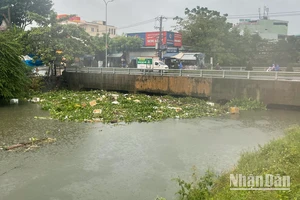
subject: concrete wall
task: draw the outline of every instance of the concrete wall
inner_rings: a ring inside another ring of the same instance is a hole
[[[256,99],[261,101],[266,104],[289,105],[296,106],[300,106],[300,82],[286,81],[278,81],[256,80],[232,79],[213,79],[212,90],[211,96],[212,100],[226,99],[239,98],[243,98],[243,97]]]
[[[287,105],[296,106],[300,106],[300,82],[286,81],[249,80],[243,79],[228,79],[189,77],[177,77],[132,75],[104,74],[80,73],[64,73],[65,77],[69,87],[69,89],[77,90],[82,89],[97,89],[134,92],[146,92],[160,94],[180,95],[184,96],[203,97],[209,97],[212,101],[225,100],[223,99],[229,100],[235,98],[251,98],[259,100],[267,104]]]
[[[69,89],[75,90],[86,89],[94,89],[113,90],[117,91],[140,92],[145,92],[161,94],[180,95],[186,96],[203,97],[209,97],[211,93],[211,79],[204,79],[184,77],[175,77],[155,76],[129,75],[107,74],[78,73],[65,73],[66,80],[68,84]]]

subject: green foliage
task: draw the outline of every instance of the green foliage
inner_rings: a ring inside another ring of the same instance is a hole
[[[30,77],[30,83],[28,87],[29,87],[28,94],[29,96],[33,96],[41,94],[42,90],[45,86],[45,81],[43,77],[37,76],[32,76],[34,77]]]
[[[243,99],[234,99],[227,103],[226,106],[231,107],[239,107],[240,110],[266,110],[266,106],[263,103],[256,100],[254,100],[250,98],[245,98]]]
[[[214,173],[210,171],[207,171],[204,176],[200,177],[197,174],[195,168],[192,176],[193,180],[189,182],[185,181],[184,180],[179,178],[175,179],[178,184],[180,188],[181,189],[177,192],[177,196],[178,194],[180,200],[205,200],[211,198],[212,196],[211,190],[213,186],[214,182],[214,180],[216,177]]]
[[[73,62],[74,58],[80,56],[94,52],[100,48],[95,45],[99,44],[95,38],[89,36],[83,29],[76,25],[70,24],[64,25],[59,23],[60,20],[56,20],[56,13],[52,12],[49,18],[45,18],[41,16],[31,12],[31,19],[37,22],[41,27],[32,28],[32,30],[28,32],[27,37],[27,53],[32,53],[40,57],[43,61],[45,63],[49,65],[55,61],[59,61],[65,58],[67,62]]]
[[[111,40],[109,47],[112,52],[123,52],[131,50],[135,50],[139,49],[142,45],[142,41],[140,38],[132,37],[120,36],[118,36],[112,39]]]
[[[198,7],[191,10],[187,8],[185,9],[185,13],[188,17],[185,19],[177,17],[176,18],[178,25],[178,29],[183,35],[183,43],[187,46],[189,46],[192,51],[198,51],[206,53],[207,57],[210,57],[214,55],[217,56],[216,62],[223,63],[224,56],[216,52],[224,52],[226,48],[224,38],[227,38],[232,25],[226,21],[226,16],[222,16],[219,12],[211,10],[207,8],[202,7]],[[229,55],[225,56],[228,57]]]
[[[300,176],[299,172],[300,158],[300,127],[292,127],[285,132],[287,132],[285,137],[281,139],[275,140],[253,152],[244,153],[233,171],[223,174],[216,183],[213,191],[214,195],[214,199],[230,199],[234,200],[261,199],[269,200],[278,199],[298,199],[300,196]],[[279,174],[282,176],[286,175],[291,177],[291,191],[273,191],[269,192],[263,191],[229,191],[229,174],[261,175],[270,174]]]
[[[7,31],[5,32],[0,32],[0,72],[1,70],[0,77],[0,99],[4,99],[15,98],[23,97],[25,94],[28,82],[29,82],[26,74],[28,71],[25,65],[21,59],[22,52],[22,48],[18,40],[18,37],[11,31]]]
[[[176,17],[177,23],[176,29],[183,34],[183,43],[188,50],[202,52],[206,54],[206,58],[214,57],[214,62],[224,66],[225,65],[247,66],[250,61],[254,65],[269,66],[274,63],[284,67],[289,63],[296,63],[300,61],[300,37],[293,36],[289,36],[286,40],[282,39],[277,42],[264,40],[257,34],[251,34],[249,30],[244,30],[242,35],[240,30],[227,21],[227,15],[221,15],[219,11],[210,10],[207,8],[197,6],[199,7],[191,9],[186,8],[185,11],[186,18]]]
[[[75,92],[61,91],[59,92],[42,94],[40,98],[45,100],[41,104],[43,109],[48,110],[53,118],[65,121],[66,120],[83,122],[81,121],[93,121],[93,111],[96,109],[101,109],[102,113],[99,117],[103,123],[109,123],[112,121],[127,122],[127,123],[136,121],[141,122],[147,122],[158,121],[170,118],[177,118],[181,119],[186,118],[192,118],[208,116],[218,116],[225,113],[224,109],[218,105],[213,106],[209,105],[204,101],[196,98],[176,98],[168,96],[161,97],[138,94],[123,95],[116,93],[111,93],[103,91],[83,92]],[[92,107],[89,103],[92,101],[96,101],[98,104]],[[113,98],[113,94],[118,95],[117,100]],[[116,100],[119,104],[112,104]]]
[[[38,14],[44,17],[46,17],[49,15],[53,5],[52,0],[1,0],[0,3],[0,15],[5,15],[8,19],[8,6],[10,7],[11,19],[11,24],[22,28],[24,30],[26,26],[31,25],[33,21],[28,15],[30,12]]]

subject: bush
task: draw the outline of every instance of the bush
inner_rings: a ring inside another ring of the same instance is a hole
[[[18,98],[26,96],[26,91],[23,89],[27,87],[29,81],[27,75],[26,77],[27,72],[27,68],[20,58],[22,54],[22,48],[20,44],[16,38],[19,37],[12,31],[7,31],[1,32],[0,30],[0,72],[1,70],[0,79],[0,99]]]

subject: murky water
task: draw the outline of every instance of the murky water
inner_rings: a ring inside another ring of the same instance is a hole
[[[52,120],[36,120],[33,116],[48,116],[47,112],[40,110],[40,106],[33,104],[0,107],[0,146],[4,143],[9,145],[27,141],[31,137],[43,138],[48,137],[57,138],[57,142],[31,151],[8,152],[0,151],[0,200],[28,199],[33,200],[67,200],[71,199],[86,200],[98,199],[113,200],[151,200],[160,195],[172,200],[177,189],[176,183],[172,179],[179,176],[188,178],[191,173],[191,168],[195,165],[202,174],[210,167],[218,172],[229,169],[236,163],[242,151],[254,149],[259,144],[263,144],[284,134],[283,130],[291,125],[299,123],[300,112],[274,110],[261,112],[244,112],[237,116],[230,116],[219,118],[212,118],[185,120],[168,120],[161,122],[145,124],[136,123],[117,126],[97,124],[73,123],[65,123]]]

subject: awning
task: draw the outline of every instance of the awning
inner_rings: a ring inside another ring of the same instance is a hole
[[[117,53],[115,54],[110,54],[106,57],[113,58],[119,58],[123,56],[123,53]]]
[[[184,53],[180,53],[176,55],[171,57],[172,58],[178,59],[179,60],[183,57]]]
[[[179,53],[167,53],[163,55],[163,58],[172,58],[172,57],[177,55]]]
[[[146,51],[144,52],[131,52],[129,53],[130,57],[130,60],[136,59],[138,57],[157,57],[155,54],[157,53],[154,51]]]
[[[185,53],[181,59],[182,60],[191,60],[192,61],[196,60],[195,54],[194,53],[190,54]]]
[[[179,60],[195,61],[196,61],[196,59],[195,55],[198,54],[202,54],[200,53],[194,52],[196,53],[179,53],[178,55],[171,57],[174,58],[175,58]]]

